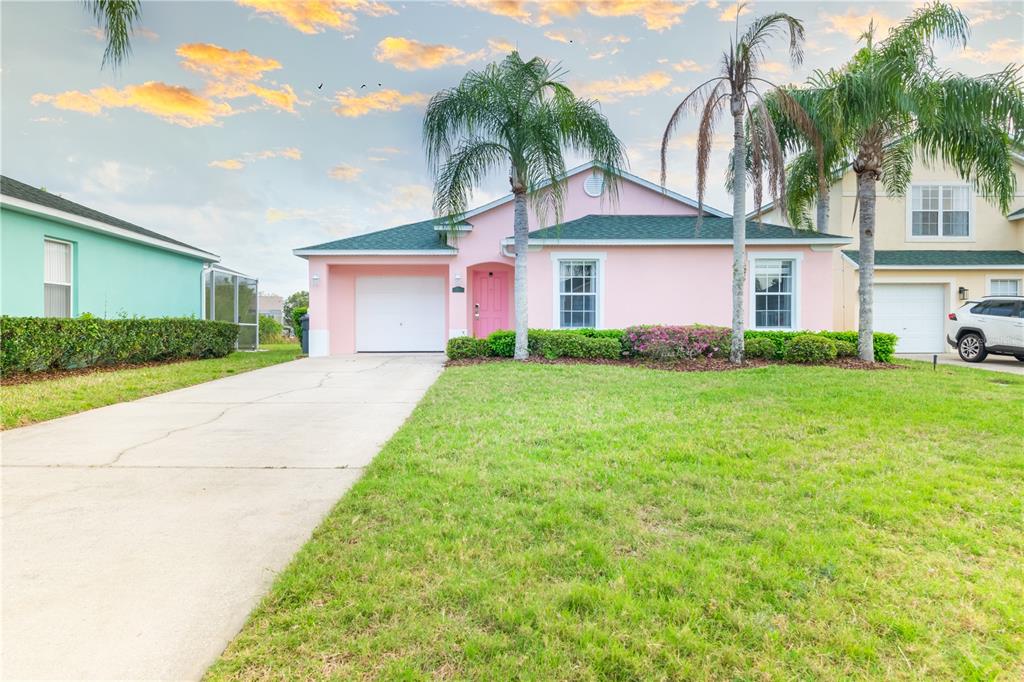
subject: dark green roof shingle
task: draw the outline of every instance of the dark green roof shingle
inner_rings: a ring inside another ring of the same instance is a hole
[[[323,251],[346,250],[372,251],[449,250],[454,254],[456,250],[450,248],[445,241],[445,233],[437,231],[435,227],[438,223],[435,219],[431,219],[319,244],[301,248],[295,251]]]
[[[1016,220],[1024,218],[1024,207],[1008,214],[1007,217],[1008,220]]]
[[[877,250],[875,254],[875,266],[943,267],[986,266],[1019,266],[1024,268],[1024,252],[1013,250],[1000,251],[992,250]],[[859,265],[859,250],[843,250],[844,255]]]
[[[728,217],[705,216],[698,231],[696,216],[647,215],[589,215],[559,225],[536,230],[530,233],[530,239],[611,241],[626,240],[674,241],[679,240],[732,240],[732,219]],[[748,220],[746,230],[747,240],[776,239],[780,240],[803,239],[835,239],[844,237],[807,230],[794,230],[788,227]]]
[[[5,176],[0,176],[0,194],[95,221],[179,246],[202,251],[198,248],[87,207]]]

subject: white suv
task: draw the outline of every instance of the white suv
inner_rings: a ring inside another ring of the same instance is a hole
[[[969,301],[948,316],[947,329],[947,343],[956,348],[961,358],[967,362],[981,362],[990,354],[1015,356],[1017,360],[1024,362],[1024,296],[990,296],[977,301]]]

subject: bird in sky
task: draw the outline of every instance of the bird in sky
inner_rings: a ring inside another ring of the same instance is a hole
[[[360,87],[360,89],[362,89],[366,87],[366,84],[362,84]]]
[[[318,90],[322,88],[324,84],[321,82],[318,87]]]

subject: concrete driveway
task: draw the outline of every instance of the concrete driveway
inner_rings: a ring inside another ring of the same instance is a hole
[[[955,353],[938,354],[938,364],[950,365],[982,370],[1015,374],[1024,376],[1024,364],[1011,356],[1004,356],[990,355],[981,363],[966,363]],[[922,361],[931,363],[933,359],[933,354],[902,353],[895,356],[899,358]]]
[[[300,360],[124,404],[2,433],[2,679],[197,679],[233,637],[273,579],[407,416],[441,371],[442,355],[362,355]]]

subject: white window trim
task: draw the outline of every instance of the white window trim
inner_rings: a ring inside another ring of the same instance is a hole
[[[975,192],[971,183],[936,181],[930,182],[912,183],[906,195],[905,223],[906,227],[906,242],[975,242]],[[939,228],[940,234],[935,236],[913,235],[912,213],[913,199],[913,190],[920,187],[962,187],[967,188],[968,194],[969,232],[967,236],[960,237],[952,236],[942,236],[941,231],[942,227],[941,190],[940,195]]]
[[[793,331],[802,329],[801,311],[802,297],[802,266],[803,252],[764,252],[750,255],[748,265],[748,328],[752,330],[783,331]],[[756,293],[755,288],[756,266],[759,260],[793,260],[793,285],[792,300],[793,306],[792,325],[788,327],[761,327],[756,325]]]
[[[985,287],[986,295],[994,295],[992,292],[992,284],[993,280],[1016,280],[1018,284],[1018,295],[1024,295],[1024,278],[1011,275],[986,275],[986,283]]]
[[[43,279],[44,289],[46,284],[65,286],[69,286],[69,318],[75,318],[75,253],[74,242],[69,241],[62,239],[44,236],[44,254],[45,252],[45,242],[49,242],[68,245],[69,249],[69,259],[70,263],[69,272],[69,282],[51,282],[46,280],[44,262],[44,277]],[[45,318],[45,298],[44,305],[43,315]]]
[[[595,309],[595,328],[603,330],[605,322],[604,308],[605,296],[605,261],[607,256],[606,252],[551,252],[552,274],[552,328],[561,330],[560,315],[560,262],[574,260],[590,260],[596,262],[597,291],[597,299]]]

